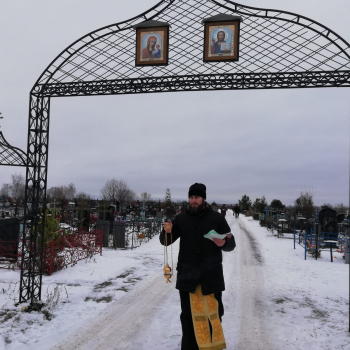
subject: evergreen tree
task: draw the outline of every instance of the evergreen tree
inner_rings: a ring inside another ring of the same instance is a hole
[[[214,211],[218,211],[218,207],[219,208],[216,202],[214,200],[211,205],[211,207]]]
[[[271,207],[277,210],[283,210],[285,208],[285,204],[284,206],[281,201],[277,199],[275,199],[271,201],[270,207]]]
[[[253,206],[257,212],[258,211],[259,213],[263,213],[264,210],[267,205],[267,204],[265,196],[262,196],[262,198],[257,198],[254,203]]]
[[[45,215],[44,239],[45,242],[49,242],[58,238],[63,234],[60,231],[59,221],[56,219],[54,213],[50,215],[48,210],[44,210],[46,211],[41,215],[43,216]],[[42,220],[42,216],[39,220],[38,225],[38,230],[41,237],[43,234]]]
[[[166,190],[164,202],[165,202],[165,205],[166,207],[170,207],[171,205],[171,192],[169,188],[166,189]]]
[[[240,201],[239,199],[239,204],[240,208],[242,211],[245,210],[249,210],[251,208],[252,204],[251,200],[250,200],[249,196],[245,195],[243,195],[241,199]]]

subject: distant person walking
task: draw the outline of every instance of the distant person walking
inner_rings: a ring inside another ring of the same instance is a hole
[[[220,208],[221,210],[221,216],[222,214],[225,218],[227,209],[225,204],[222,204],[224,205]]]
[[[240,213],[240,208],[238,204],[236,204],[233,209],[235,216],[235,218],[238,218]]]

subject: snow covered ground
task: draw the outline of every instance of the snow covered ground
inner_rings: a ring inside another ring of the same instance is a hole
[[[0,349],[12,350],[23,349],[43,350],[48,349],[116,349],[141,350],[180,349],[181,336],[179,298],[174,283],[166,284],[163,275],[163,249],[157,237],[133,250],[117,250],[105,249],[102,256],[97,255],[88,260],[43,278],[43,301],[49,300],[49,312],[55,316],[49,321],[43,313],[21,313],[21,305],[15,308],[13,300],[18,300],[19,271],[0,270]],[[226,290],[223,294],[225,312],[223,324],[228,350],[327,349],[350,349],[349,316],[349,265],[345,265],[340,253],[335,253],[334,263],[330,262],[329,252],[322,252],[322,257],[316,261],[309,256],[305,262],[303,248],[298,245],[293,250],[293,240],[279,239],[250,218],[242,216],[236,220],[229,210],[226,217],[236,239],[237,247],[233,252],[224,253],[224,267]],[[174,268],[177,260],[178,245],[177,241],[173,246]],[[175,282],[176,276],[171,279]]]

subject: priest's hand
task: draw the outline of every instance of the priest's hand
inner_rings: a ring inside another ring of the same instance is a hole
[[[230,239],[232,236],[231,232],[230,234],[229,234],[223,239],[214,238],[213,240],[214,242],[217,246],[222,247],[224,244],[225,246],[226,240],[226,239]]]
[[[168,220],[168,222],[166,222],[163,224],[165,232],[167,233],[171,233],[172,229],[172,225],[173,227],[171,220]]]
[[[225,239],[223,239],[213,238],[213,241],[217,246],[221,247],[226,243]]]

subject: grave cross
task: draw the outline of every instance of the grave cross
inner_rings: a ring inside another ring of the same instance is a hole
[[[267,216],[268,208],[266,205],[264,209],[263,211],[264,211],[266,216]]]

